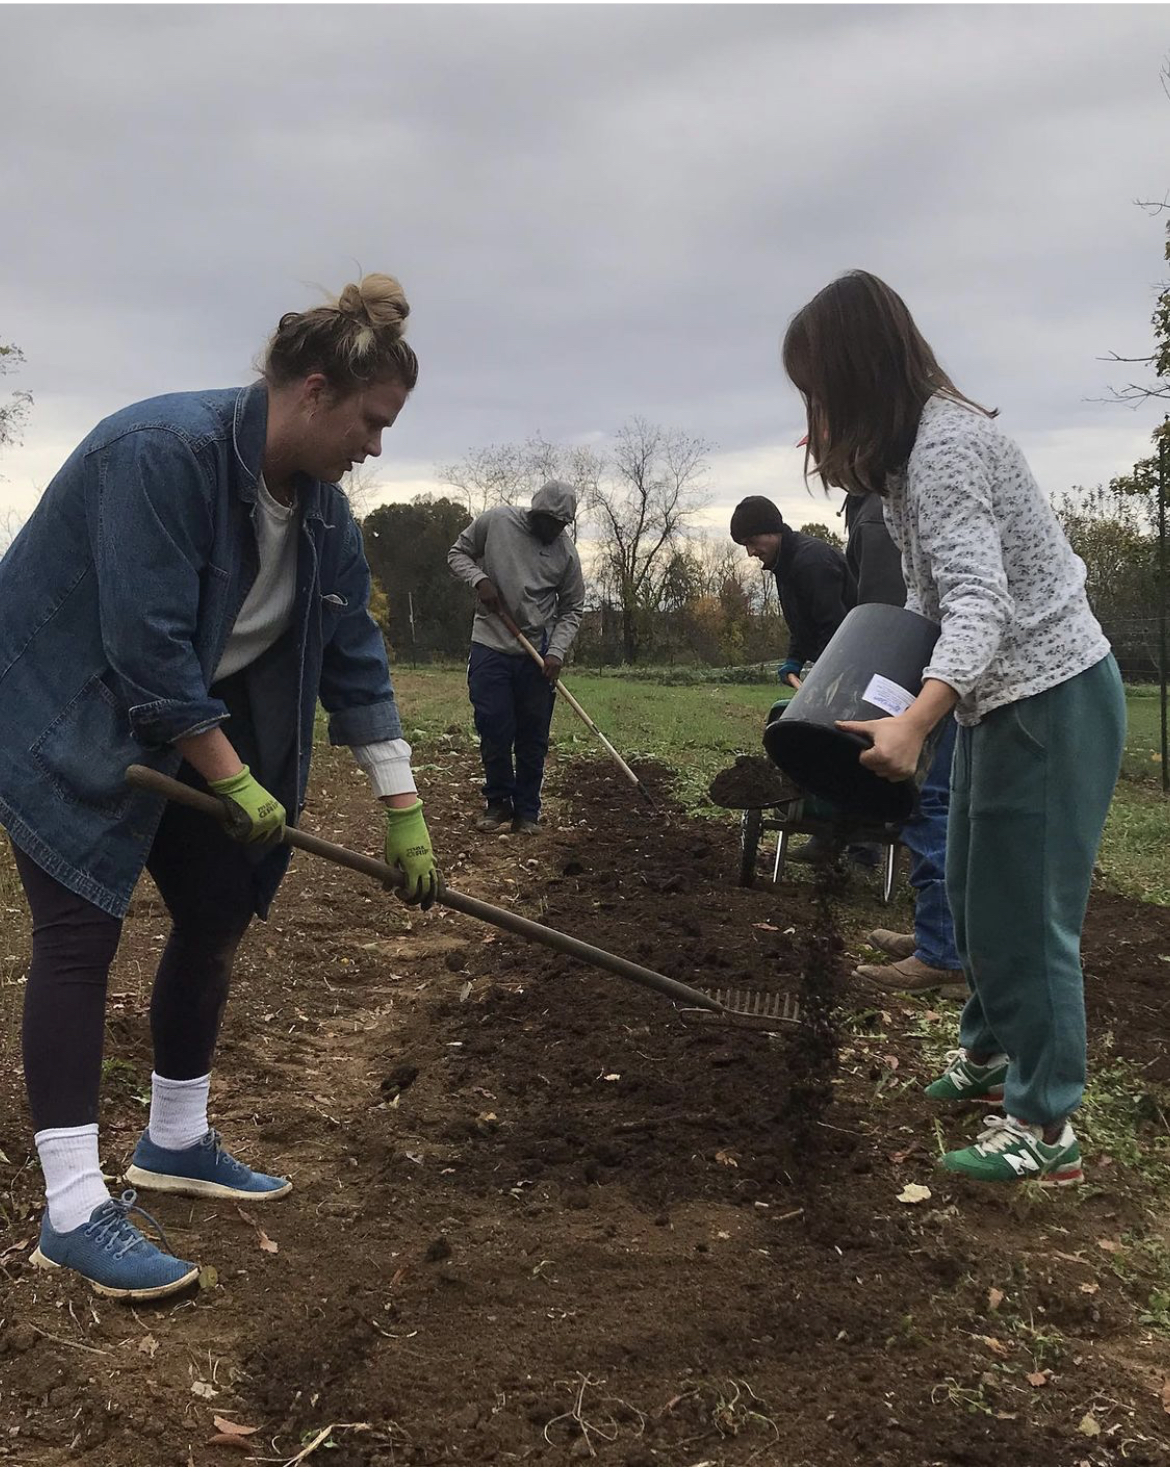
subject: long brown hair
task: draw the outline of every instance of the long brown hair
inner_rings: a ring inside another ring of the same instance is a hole
[[[886,492],[888,476],[903,472],[915,439],[924,405],[936,393],[992,416],[997,414],[963,395],[944,372],[900,296],[873,274],[856,269],[831,282],[794,315],[787,328],[782,351],[784,369],[804,399],[809,421],[804,475],[817,474],[826,488],[834,485],[851,492]]]

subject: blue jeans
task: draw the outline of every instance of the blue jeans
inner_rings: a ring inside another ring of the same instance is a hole
[[[952,716],[946,721],[933,761],[921,790],[917,814],[903,826],[902,840],[912,855],[910,882],[916,893],[914,926],[916,941],[915,957],[926,965],[943,970],[960,970],[961,963],[956,946],[953,922],[947,896],[945,875],[951,772],[958,725]]]
[[[503,653],[473,641],[468,666],[468,683],[485,775],[483,794],[488,804],[511,804],[515,815],[535,820],[539,817],[541,788],[556,692],[529,655]]]

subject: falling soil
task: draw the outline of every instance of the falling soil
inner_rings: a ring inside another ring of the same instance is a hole
[[[743,754],[737,757],[733,765],[716,775],[709,787],[709,798],[714,805],[732,809],[744,809],[770,807],[798,798],[801,792],[768,758]]]
[[[842,989],[843,945],[834,901],[839,898],[847,882],[842,864],[816,865],[813,893],[813,920],[803,944],[799,997],[800,1019],[787,1054],[789,1081],[786,1112],[796,1161],[802,1181],[815,1183],[823,1179],[823,1128],[830,1112],[839,1060],[838,1008]]]
[[[1150,1200],[1130,1166],[1088,1150],[1089,1192],[1025,1194],[976,1188],[935,1173],[936,1128],[952,1143],[971,1138],[979,1117],[940,1115],[920,1093],[951,1040],[927,1005],[868,996],[847,978],[860,936],[875,923],[905,927],[908,912],[880,908],[868,879],[817,895],[802,881],[737,889],[735,826],[645,813],[617,793],[609,766],[553,761],[545,829],[536,837],[476,833],[479,779],[473,751],[456,732],[420,771],[431,829],[451,884],[694,984],[799,989],[808,1021],[802,1033],[755,1034],[677,1010],[664,998],[440,909],[409,915],[374,885],[299,855],[269,923],[245,938],[213,1080],[211,1113],[228,1146],[258,1166],[291,1174],[295,1192],[245,1218],[220,1206],[143,1193],[180,1251],[212,1270],[197,1293],[132,1310],[26,1265],[41,1205],[17,1067],[0,1073],[0,1457],[12,1464],[246,1464],[304,1457],[304,1464],[1158,1464],[1166,1461],[1168,1341],[1140,1318],[1161,1281],[1136,1245],[1151,1231]],[[1153,1080],[1170,1074],[1166,911],[1097,894],[1085,942],[1094,1064],[1135,1057]],[[167,922],[156,893],[142,885],[111,984],[102,1137],[107,1171],[122,1171],[141,1127],[150,1068],[147,990]],[[374,851],[380,819],[346,753],[321,753],[305,828]],[[28,947],[22,910],[11,915],[0,1014],[11,1044]],[[929,1202],[898,1200],[909,1182],[930,1185]],[[1153,1113],[1141,1149],[1163,1150]]]

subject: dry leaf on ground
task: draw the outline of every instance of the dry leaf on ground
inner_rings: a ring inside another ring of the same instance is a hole
[[[897,1196],[897,1200],[906,1203],[916,1203],[929,1200],[932,1195],[930,1188],[924,1185],[909,1182]]]
[[[988,1290],[988,1308],[993,1311],[998,1309],[1004,1298],[1004,1292],[997,1288],[993,1287]]]
[[[258,1235],[258,1246],[262,1251],[274,1254],[278,1252],[278,1244],[267,1235],[254,1216],[237,1207],[238,1213],[243,1220],[255,1229]]]
[[[243,1437],[249,1436],[260,1430],[258,1426],[248,1426],[235,1423],[219,1415],[214,1415],[213,1420],[214,1424],[218,1431],[225,1434]]]

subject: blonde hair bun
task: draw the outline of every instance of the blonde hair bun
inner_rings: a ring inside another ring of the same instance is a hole
[[[383,378],[395,379],[411,392],[418,378],[418,359],[404,337],[405,323],[411,309],[399,280],[385,273],[371,273],[348,285],[325,305],[283,315],[268,345],[262,371],[272,385],[288,384],[313,372],[324,373],[338,390],[348,391]]]
[[[337,299],[337,309],[380,333],[402,333],[410,308],[401,284],[395,277],[382,273],[371,273],[364,276],[360,282],[347,284]]]

